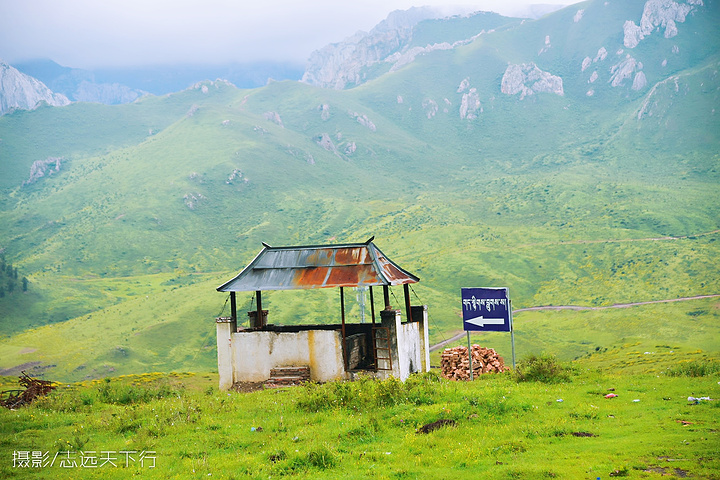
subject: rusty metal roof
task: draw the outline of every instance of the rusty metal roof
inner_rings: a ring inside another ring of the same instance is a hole
[[[404,270],[388,258],[372,242],[374,237],[364,243],[354,244],[307,246],[272,247],[263,242],[264,247],[250,264],[234,278],[217,288],[218,291],[247,291],[280,290],[389,285],[399,285],[419,282],[419,278]]]

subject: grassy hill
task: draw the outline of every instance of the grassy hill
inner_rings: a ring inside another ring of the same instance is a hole
[[[421,278],[414,301],[430,304],[432,341],[439,341],[460,329],[458,293],[462,286],[509,286],[515,308],[543,305],[604,306],[720,293],[718,243],[718,116],[718,8],[710,1],[678,26],[678,36],[667,40],[657,32],[618,56],[625,19],[639,23],[643,2],[622,3],[586,2],[584,17],[575,23],[576,7],[482,35],[469,45],[419,56],[414,63],[348,91],[325,90],[294,82],[276,82],[259,89],[239,90],[223,82],[206,82],[179,93],[120,106],[78,104],[0,116],[0,249],[30,280],[27,293],[0,298],[0,369],[24,365],[51,365],[46,374],[65,381],[123,373],[211,369],[215,363],[213,321],[226,299],[213,289],[245,267],[265,242],[275,245],[357,242],[372,237],[388,256]],[[603,353],[600,364],[617,365],[638,341],[642,349],[676,344],[685,355],[697,351],[718,355],[717,302],[705,300],[624,310],[519,313],[515,327],[521,352],[553,351],[565,360]],[[274,323],[337,322],[336,291],[269,293],[267,300]],[[541,92],[524,98],[502,94],[500,84],[508,63],[530,63],[563,79],[564,96]],[[611,67],[630,53],[643,63],[649,86],[638,91],[609,85]],[[60,170],[26,185],[33,162],[62,157]],[[594,64],[601,79],[590,86],[581,66],[584,56],[594,57],[603,46],[609,57]],[[460,117],[463,96],[473,87],[482,107],[473,119]],[[507,338],[487,336],[508,357]],[[696,332],[682,341],[672,341],[684,328]],[[434,36],[444,28],[442,22],[424,27]],[[350,301],[350,316],[357,316],[360,308]],[[548,34],[551,47],[539,55]],[[657,66],[668,55],[667,69]]]

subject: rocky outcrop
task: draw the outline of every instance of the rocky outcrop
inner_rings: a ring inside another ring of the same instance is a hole
[[[356,119],[358,123],[359,123],[367,128],[372,131],[376,131],[376,126],[366,115],[362,115],[356,112],[349,112],[350,116]]]
[[[291,145],[287,145],[287,153],[296,158],[304,160],[308,165],[315,165],[315,160],[312,154],[308,153],[301,149],[295,147]]]
[[[585,57],[582,63],[581,68],[582,73],[587,69],[594,63],[602,61],[606,59],[608,54],[605,47],[601,47],[598,51],[594,59],[591,60],[590,57]],[[594,83],[598,78],[598,73],[595,69],[588,80],[588,83]]]
[[[679,83],[680,77],[678,76],[672,76],[654,85],[647,95],[645,97],[643,104],[639,110],[636,119],[641,120],[646,117],[651,117],[654,115],[658,115],[662,116],[662,109],[656,95],[659,89],[673,91],[677,94],[680,89]],[[675,86],[667,86],[672,83]]]
[[[640,72],[643,68],[642,62],[639,62],[633,57],[628,54],[624,60],[611,68],[611,77],[610,82],[612,87],[616,87],[624,85],[625,80],[636,76],[636,72]],[[642,84],[638,81],[638,85]],[[646,81],[642,86],[646,85]],[[632,83],[635,87],[635,82]],[[642,77],[644,80],[644,73]]]
[[[321,147],[326,150],[330,152],[337,152],[337,149],[328,133],[323,133],[315,137],[315,142]]]
[[[477,118],[478,114],[482,112],[482,108],[480,98],[476,88],[470,86],[469,78],[465,78],[461,82],[457,89],[457,93],[462,93],[459,112],[460,118],[464,120],[472,120]],[[450,107],[451,103],[448,99],[444,99],[446,107]],[[444,111],[447,112],[449,108],[445,108]]]
[[[481,32],[467,39],[456,41],[451,44],[447,42],[437,43],[432,44],[425,47],[414,47],[401,53],[397,52],[387,57],[384,61],[393,64],[389,72],[393,72],[408,64],[413,62],[417,56],[428,53],[441,50],[451,50],[460,46],[469,44],[485,33],[487,33],[483,29]]]
[[[468,92],[463,94],[460,107],[460,118],[464,120],[472,120],[477,118],[478,113],[482,113],[480,99],[478,94],[476,88],[470,88]]]
[[[247,179],[243,178],[243,174],[241,170],[237,169],[234,169],[233,171],[228,177],[225,183],[229,185],[231,185],[237,182],[242,182],[247,183]]]
[[[468,89],[470,85],[469,80],[469,78],[464,78],[466,79],[463,79],[457,89],[457,93],[461,93]]]
[[[187,193],[183,198],[184,203],[189,210],[194,210],[203,202],[208,199],[203,194],[196,192],[192,193]]]
[[[322,104],[318,106],[318,109],[321,113],[321,118],[323,121],[327,121],[330,117],[330,106],[327,104]]]
[[[592,59],[589,58],[591,57],[585,57],[582,63],[581,67],[581,71],[584,72],[592,63]]]
[[[341,89],[363,83],[362,68],[381,62],[405,44],[412,34],[412,27],[422,20],[443,17],[439,10],[431,7],[415,7],[405,11],[395,11],[368,33],[361,31],[341,42],[328,45],[312,53],[302,79],[303,82],[328,88]]]
[[[390,73],[414,61],[418,55],[440,50],[447,50],[470,43],[480,35],[485,34],[485,29],[470,38],[449,42],[439,41],[424,46],[418,45],[410,46],[414,27],[423,20],[446,18],[447,12],[434,7],[414,7],[404,11],[395,11],[368,33],[361,31],[341,42],[328,45],[312,53],[301,81],[326,88],[343,89],[359,85],[367,81],[366,72],[370,66],[382,63],[391,63]],[[470,11],[467,7],[452,7],[454,11],[466,13]]]
[[[438,43],[424,47],[414,47],[402,53],[396,52],[388,57],[383,61],[394,64],[390,67],[390,72],[393,72],[410,63],[413,62],[418,55],[439,50],[450,50],[461,44],[465,44],[469,42],[456,42],[452,44],[445,42],[437,44]]]
[[[624,36],[624,45],[628,48],[635,48],[644,37],[641,27],[635,24],[633,21],[628,20],[623,24]]]
[[[579,9],[581,10],[578,10],[573,18],[574,23],[578,23],[582,18],[584,14],[585,10],[583,9]]]
[[[439,108],[437,102],[431,99],[427,99],[422,102],[422,106],[425,113],[428,119],[433,118],[437,113]]]
[[[526,64],[512,64],[508,66],[503,76],[501,84],[501,89],[502,93],[510,95],[520,94],[521,100],[530,95],[537,93],[552,93],[563,96],[564,94],[562,78],[543,71],[537,67],[536,63],[528,63]]]
[[[344,151],[345,155],[352,155],[357,149],[356,143],[354,142],[350,142],[345,146]]]
[[[628,48],[635,48],[643,38],[649,35],[656,29],[664,29],[664,38],[672,38],[678,34],[677,23],[684,22],[688,14],[692,12],[696,7],[704,5],[702,0],[687,0],[684,2],[680,2],[673,0],[648,0],[644,7],[640,25],[636,25],[633,21],[627,20],[624,25],[624,45]]]
[[[189,87],[188,90],[200,90],[204,94],[210,94],[211,88],[217,91],[218,90],[228,87],[232,88],[236,88],[234,84],[227,80],[218,78],[214,81],[204,80],[196,83]]]
[[[598,51],[596,56],[593,61],[593,62],[597,62],[605,60],[607,57],[608,53],[605,47],[601,47]]]
[[[551,47],[550,36],[546,34],[544,45],[538,52],[538,56],[548,51]]]
[[[610,82],[612,87],[617,87],[625,85],[625,80],[633,78],[631,89],[638,91],[644,89],[647,85],[647,80],[643,71],[642,73],[643,64],[628,54],[624,60],[611,68],[611,77]]]
[[[48,157],[47,159],[34,161],[31,167],[29,179],[23,182],[23,186],[30,185],[36,182],[41,178],[52,175],[60,171],[64,157]]]
[[[647,85],[647,80],[645,75],[644,72],[640,71],[636,73],[633,81],[632,90],[638,91],[646,87]]]
[[[266,120],[270,121],[283,128],[284,128],[284,126],[282,120],[280,116],[277,112],[269,111],[271,112],[265,112],[263,115]]]
[[[22,73],[13,67],[0,61],[0,115],[4,114],[17,109],[24,110],[31,110],[36,108],[43,103],[53,106],[64,106],[70,103],[69,99],[63,95],[54,93],[44,84],[38,80]]]

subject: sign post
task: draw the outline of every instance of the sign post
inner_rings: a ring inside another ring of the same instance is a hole
[[[514,333],[512,311],[512,304],[510,300],[509,302],[509,306],[510,326],[511,342],[512,354],[512,361],[513,369],[517,368],[516,367],[515,346],[514,337]]]
[[[515,368],[515,357],[514,334],[512,326],[512,309],[508,289],[504,287],[486,287],[482,288],[461,288],[463,320],[463,325],[468,337],[468,347],[471,371],[470,375],[472,381],[472,359],[470,341],[470,331],[484,331],[507,332],[511,333],[513,368]]]
[[[468,350],[469,363],[470,377],[470,381],[474,381],[473,374],[473,367],[472,354],[472,350],[470,338],[470,331],[466,331],[467,336]]]

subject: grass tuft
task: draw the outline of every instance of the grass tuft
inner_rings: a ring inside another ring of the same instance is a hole
[[[391,407],[399,405],[433,405],[442,386],[440,376],[435,372],[429,372],[410,376],[407,381],[403,382],[393,377],[381,381],[370,377],[362,377],[353,382],[329,382],[325,384],[309,383],[303,386],[298,397],[298,406],[306,411],[315,412],[340,408],[346,408],[358,411],[363,411],[372,407]]]

